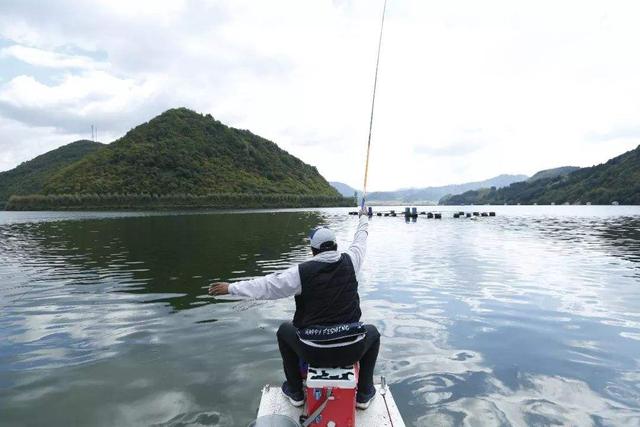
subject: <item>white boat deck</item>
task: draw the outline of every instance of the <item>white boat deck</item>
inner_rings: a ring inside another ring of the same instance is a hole
[[[405,427],[404,423],[390,391],[387,386],[383,391],[380,385],[376,385],[377,394],[368,409],[364,410],[356,410],[356,427]],[[279,386],[270,386],[268,385],[263,388],[261,402],[258,412],[258,416],[279,414],[288,416],[297,421],[303,411],[303,407],[295,408],[288,400],[281,391]]]

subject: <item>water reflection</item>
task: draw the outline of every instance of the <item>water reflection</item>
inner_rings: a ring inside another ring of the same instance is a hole
[[[56,425],[245,425],[253,417],[262,384],[281,382],[280,362],[274,335],[278,324],[292,315],[293,301],[266,302],[215,300],[205,295],[208,282],[217,279],[240,279],[279,270],[308,257],[305,238],[309,229],[323,222],[336,229],[341,246],[348,244],[356,222],[341,209],[307,212],[131,216],[64,221],[45,219],[0,222],[0,405],[7,425],[24,423]],[[360,278],[364,317],[378,326],[384,338],[377,370],[386,374],[407,425],[640,425],[640,287],[640,216],[595,207],[569,211],[559,207],[536,216],[522,207],[475,221],[454,219],[405,221],[401,218],[372,218],[368,258]]]
[[[69,221],[17,224],[1,227],[2,241],[0,250],[11,255],[12,267],[36,276],[46,276],[45,280],[61,279],[68,285],[99,285],[102,291],[136,294],[153,294],[152,298],[137,301],[169,303],[176,311],[213,302],[210,298],[202,299],[203,288],[214,279],[240,279],[280,269],[289,265],[289,260],[282,260],[282,255],[306,251],[304,241],[309,229],[322,221],[318,212],[274,213],[231,215],[191,215],[138,217],[110,220]]]

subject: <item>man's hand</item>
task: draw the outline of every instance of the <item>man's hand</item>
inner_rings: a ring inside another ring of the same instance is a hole
[[[229,294],[229,283],[225,282],[218,282],[211,284],[208,291],[209,295],[225,295]]]

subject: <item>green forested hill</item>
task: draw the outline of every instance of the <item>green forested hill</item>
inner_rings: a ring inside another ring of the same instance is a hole
[[[0,203],[7,201],[11,195],[16,194],[22,195],[42,192],[45,182],[54,174],[58,172],[65,167],[81,159],[87,155],[94,152],[105,145],[103,144],[86,140],[81,140],[66,145],[46,153],[26,162],[11,170],[0,173]]]
[[[184,108],[170,110],[128,132],[125,136],[57,173],[45,184],[44,194],[120,194],[173,195],[177,194],[198,196],[217,193],[286,194],[340,197],[339,193],[319,174],[316,168],[305,163],[281,149],[275,144],[248,131],[228,127],[208,115],[202,115]]]
[[[621,204],[640,204],[640,146],[635,149],[612,159],[603,164],[586,168],[582,168],[565,175],[560,175],[538,179],[534,181],[518,182],[501,189],[494,188],[468,192],[441,200],[441,204],[455,205],[476,204],[513,204],[517,203],[528,204],[554,204],[575,203],[610,204],[615,201]]]
[[[565,166],[556,168],[543,170],[538,172],[528,179],[527,181],[532,182],[541,179],[551,178],[555,178],[561,176],[565,176],[572,172],[573,172],[581,168],[577,167],[571,166]]]

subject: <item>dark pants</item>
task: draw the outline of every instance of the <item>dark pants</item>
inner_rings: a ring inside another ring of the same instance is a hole
[[[380,344],[380,335],[376,327],[372,325],[365,325],[366,331],[365,339],[353,345],[342,347],[325,349],[306,346],[298,340],[297,330],[291,322],[284,322],[279,328],[277,333],[278,343],[288,384],[292,391],[302,391],[302,378],[300,372],[300,359],[319,367],[328,367],[348,365],[360,361],[360,368],[358,386],[358,392],[369,393],[373,385],[373,374]]]

